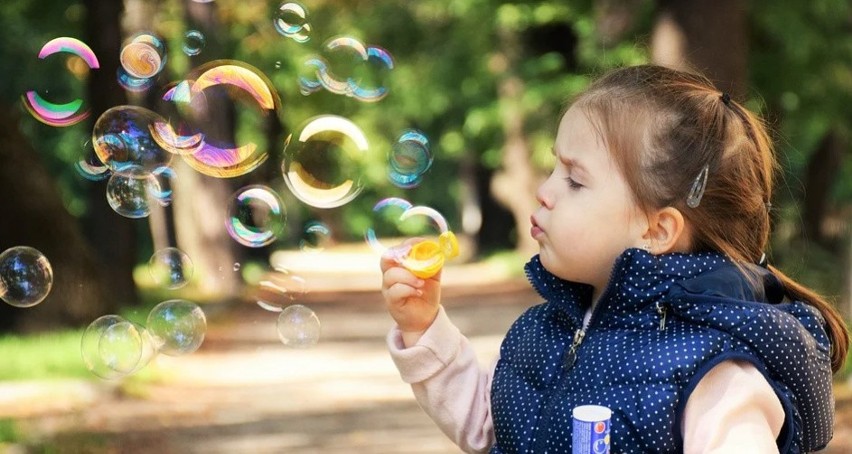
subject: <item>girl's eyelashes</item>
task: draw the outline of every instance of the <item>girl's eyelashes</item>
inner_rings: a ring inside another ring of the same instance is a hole
[[[574,179],[570,177],[566,177],[565,179],[568,183],[568,184],[571,189],[579,189],[583,187],[583,185],[575,181]]]

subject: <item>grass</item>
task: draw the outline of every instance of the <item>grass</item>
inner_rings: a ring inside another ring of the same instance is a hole
[[[43,333],[34,335],[5,335],[0,338],[0,358],[3,358],[3,366],[0,370],[0,381],[38,379],[73,378],[92,378],[91,374],[86,368],[82,360],[80,350],[81,330],[70,330],[68,331]]]

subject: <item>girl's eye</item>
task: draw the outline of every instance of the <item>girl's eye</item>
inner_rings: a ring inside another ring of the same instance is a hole
[[[568,182],[569,187],[572,189],[579,189],[583,187],[583,185],[577,182],[573,179],[574,178],[568,177],[564,179]]]

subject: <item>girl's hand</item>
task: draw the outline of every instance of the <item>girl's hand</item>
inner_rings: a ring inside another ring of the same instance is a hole
[[[421,332],[426,330],[432,323],[436,317],[440,306],[440,272],[428,279],[421,279],[417,277],[401,265],[396,258],[393,249],[382,256],[380,264],[383,275],[382,292],[388,310],[391,316],[396,322],[401,332]],[[414,238],[403,243],[403,248],[419,240]]]

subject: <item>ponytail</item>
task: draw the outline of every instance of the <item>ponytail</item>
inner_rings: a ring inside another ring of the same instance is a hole
[[[831,348],[830,353],[832,371],[836,373],[842,368],[845,362],[849,345],[849,334],[844,321],[837,309],[824,298],[812,290],[798,283],[773,266],[767,267],[776,278],[780,280],[788,296],[792,299],[804,302],[817,309],[825,320],[825,328],[829,338]]]

